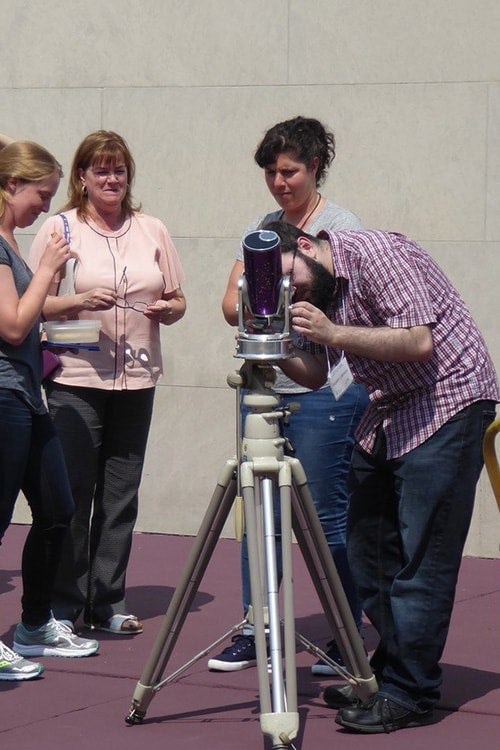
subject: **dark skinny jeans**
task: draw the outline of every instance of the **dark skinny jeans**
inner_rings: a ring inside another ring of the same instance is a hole
[[[59,561],[62,542],[73,512],[73,503],[61,446],[48,414],[36,415],[14,391],[0,387],[0,542],[9,525],[19,492],[23,491],[32,513],[32,525],[25,542],[22,557],[22,620],[25,624],[36,627],[48,621],[51,616],[51,602],[52,588]]]

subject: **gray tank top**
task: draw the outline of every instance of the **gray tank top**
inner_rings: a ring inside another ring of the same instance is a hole
[[[23,342],[18,346],[14,346],[5,341],[0,336],[0,388],[10,389],[16,392],[32,411],[38,414],[44,414],[47,410],[42,399],[41,386],[41,375],[42,369],[39,322],[37,321]],[[28,287],[33,275],[27,265],[1,236],[0,239],[0,265],[10,266],[18,295],[22,296]]]

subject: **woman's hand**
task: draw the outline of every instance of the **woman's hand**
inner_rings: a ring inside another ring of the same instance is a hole
[[[68,244],[65,239],[58,234],[54,232],[51,236],[41,257],[39,266],[48,270],[53,275],[62,268],[69,259],[76,256],[72,253]]]
[[[47,297],[43,310],[44,315],[47,320],[55,320],[72,319],[79,315],[84,310],[93,312],[103,310],[111,309],[116,303],[117,296],[114,290],[103,288],[95,288],[82,293],[70,295],[56,296],[57,287],[55,287],[52,294]]]
[[[165,294],[163,298],[154,302],[147,307],[143,314],[150,319],[166,325],[171,325],[182,318],[186,309],[186,302],[182,291],[180,288],[168,294]]]
[[[117,294],[114,290],[105,288],[95,288],[75,295],[76,300],[75,300],[82,310],[94,311],[111,309],[116,303],[117,298]]]

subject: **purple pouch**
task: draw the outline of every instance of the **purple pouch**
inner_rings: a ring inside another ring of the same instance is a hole
[[[61,366],[61,361],[59,357],[55,353],[48,349],[44,348],[42,351],[42,381],[48,379],[53,373],[57,369]]]

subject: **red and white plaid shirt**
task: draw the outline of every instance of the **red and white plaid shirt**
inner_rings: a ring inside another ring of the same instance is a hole
[[[378,361],[345,353],[355,379],[369,390],[370,403],[359,425],[356,436],[363,449],[369,452],[373,449],[378,424],[382,424],[386,435],[388,459],[399,457],[421,444],[464,407],[480,400],[500,401],[500,394],[495,371],[484,341],[463,300],[433,259],[413,241],[403,235],[378,231],[322,233],[317,236],[330,242],[334,270],[340,285],[340,292],[335,302],[326,313],[335,324],[351,326],[405,328],[427,325],[432,329],[434,350],[430,361],[399,363]],[[320,352],[324,348],[303,340],[303,344],[309,351]],[[328,353],[333,364],[340,356],[339,351],[332,350]]]

